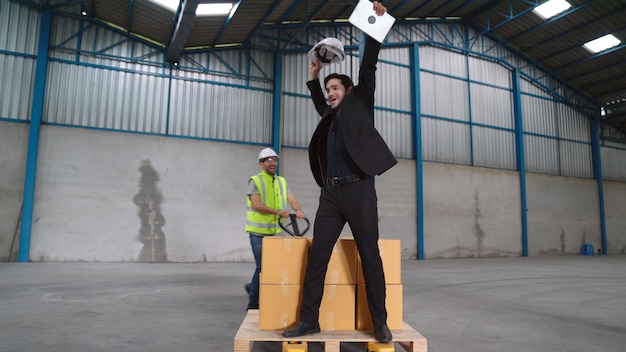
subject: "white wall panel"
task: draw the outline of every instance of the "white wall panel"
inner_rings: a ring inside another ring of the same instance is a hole
[[[468,78],[466,59],[468,58],[463,54],[431,46],[420,46],[419,53],[420,68],[422,69],[439,72],[444,74],[462,78]]]
[[[528,135],[524,136],[525,169],[529,172],[559,175],[559,165],[558,140]]]
[[[411,70],[409,66],[403,66],[408,59],[408,49],[395,49],[383,49],[381,53],[388,57],[389,61],[379,62],[377,66],[376,77],[375,105],[390,109],[399,110],[410,112],[412,108]]]
[[[470,143],[469,126],[465,124],[423,117],[422,120],[422,129],[423,159],[430,161],[437,161],[470,165],[471,163],[471,152]]]
[[[40,24],[39,12],[33,8],[14,1],[3,1],[0,7],[0,50],[9,53],[13,52],[26,55],[27,56],[15,56],[8,54],[0,54],[0,118],[6,118],[22,120],[29,120],[31,113],[35,66],[36,59],[31,56],[37,54],[38,37]]]
[[[525,78],[520,79],[520,86],[521,92],[543,97],[549,98],[550,96],[544,89],[532,82]]]
[[[587,117],[572,107],[562,103],[555,103],[557,108],[559,131],[559,137],[567,139],[590,143],[591,141],[591,134],[590,130],[591,120]]]
[[[283,70],[282,74],[283,82],[283,91],[298,94],[309,96],[309,92],[305,83],[309,80],[309,61],[308,56],[300,53],[295,54],[288,54],[283,56]]]
[[[560,141],[559,146],[561,165],[561,175],[565,176],[589,178],[593,178],[593,171],[591,151],[591,145],[567,141]]]
[[[626,150],[622,149],[613,148],[607,147],[601,147],[602,173],[603,179],[607,180],[616,181],[626,182]]]
[[[465,121],[469,121],[468,87],[467,82],[460,80],[424,72],[420,73],[420,88],[422,113],[424,114],[455,119]]]
[[[39,11],[32,7],[21,4],[15,1],[7,1],[3,0],[0,6],[0,50],[34,55],[37,54],[38,39],[40,24],[40,18]]]
[[[312,135],[321,118],[315,109],[312,100],[307,96],[283,96],[283,105],[282,114],[283,118],[282,133],[283,138],[282,142],[284,145],[298,147],[308,147]]]
[[[9,118],[23,120],[29,120],[31,115],[32,101],[36,60],[30,58],[6,55],[0,54],[0,118]]]
[[[521,95],[522,107],[522,113],[523,127],[524,131],[551,136],[556,136],[557,132],[554,102],[546,99],[534,97],[533,96]]]
[[[191,81],[175,80],[172,84],[172,95],[169,133],[176,135],[264,143],[270,143],[271,127],[271,94],[267,92],[250,90]]]
[[[479,166],[516,170],[515,136],[513,132],[506,131],[476,126],[472,127],[473,134],[472,143],[473,143],[474,165]]]
[[[494,61],[490,61],[474,57],[468,57],[469,71],[469,76],[471,80],[490,84],[506,88],[510,88],[511,84],[511,75],[510,70]]]
[[[470,86],[470,92],[472,116],[472,122],[512,129],[514,128],[512,92],[511,91],[473,83]]]
[[[56,123],[153,133],[165,133],[167,118],[167,95],[168,85],[167,81],[154,76],[103,69],[95,69],[90,67],[53,62],[49,64],[44,115],[44,122]]]

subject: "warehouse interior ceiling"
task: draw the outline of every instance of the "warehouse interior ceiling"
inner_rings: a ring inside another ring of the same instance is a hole
[[[552,74],[605,107],[607,114],[603,117],[626,130],[626,83],[626,0],[566,0],[572,7],[551,18],[545,19],[532,11],[547,0],[383,0],[389,13],[398,19],[398,23],[432,20],[464,20],[486,34],[511,46]],[[185,49],[230,46],[248,46],[261,29],[271,26],[299,26],[303,28],[312,23],[322,21],[345,23],[357,1],[353,0],[191,0],[173,1],[179,5],[174,11],[150,0],[17,0],[30,6],[50,9],[55,13],[86,18],[121,29],[128,34],[144,38],[165,48],[168,62],[176,62]],[[591,52],[582,44],[610,33],[621,41],[617,46],[598,53]],[[233,6],[228,14],[216,16],[195,15],[198,4],[230,2]],[[298,31],[284,31],[296,36]]]

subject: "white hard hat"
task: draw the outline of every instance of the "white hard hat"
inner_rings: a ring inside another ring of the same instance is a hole
[[[313,62],[317,59],[323,65],[328,65],[331,63],[337,63],[343,61],[345,57],[343,44],[337,38],[329,37],[322,40],[315,45],[308,53],[309,58]]]
[[[271,148],[268,147],[261,150],[258,156],[258,159],[259,161],[268,157],[278,157],[278,154]]]

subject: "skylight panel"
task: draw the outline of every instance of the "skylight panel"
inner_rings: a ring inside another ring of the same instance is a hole
[[[540,15],[545,19],[548,19],[555,16],[560,13],[570,8],[572,6],[565,0],[548,0],[548,1],[536,7],[533,11]]]
[[[584,45],[586,48],[594,53],[597,53],[619,45],[622,42],[612,34],[608,34],[606,35],[586,43]]]
[[[177,11],[179,6],[180,0],[152,0],[152,1],[173,11]]]
[[[209,3],[205,4],[198,4],[196,11],[196,15],[208,16],[217,15],[224,15],[229,14],[233,7],[233,3]]]

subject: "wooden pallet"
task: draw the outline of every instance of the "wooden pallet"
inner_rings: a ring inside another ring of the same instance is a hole
[[[319,333],[291,339],[285,338],[281,335],[282,331],[265,331],[259,330],[259,310],[249,310],[234,338],[234,352],[251,352],[254,342],[262,342],[273,341],[277,342],[286,341],[321,342],[324,348],[324,352],[340,352],[340,342],[364,342],[375,341],[372,331],[323,331]],[[408,352],[427,352],[427,339],[405,322],[403,322],[403,330],[392,330],[393,341],[396,342]]]

